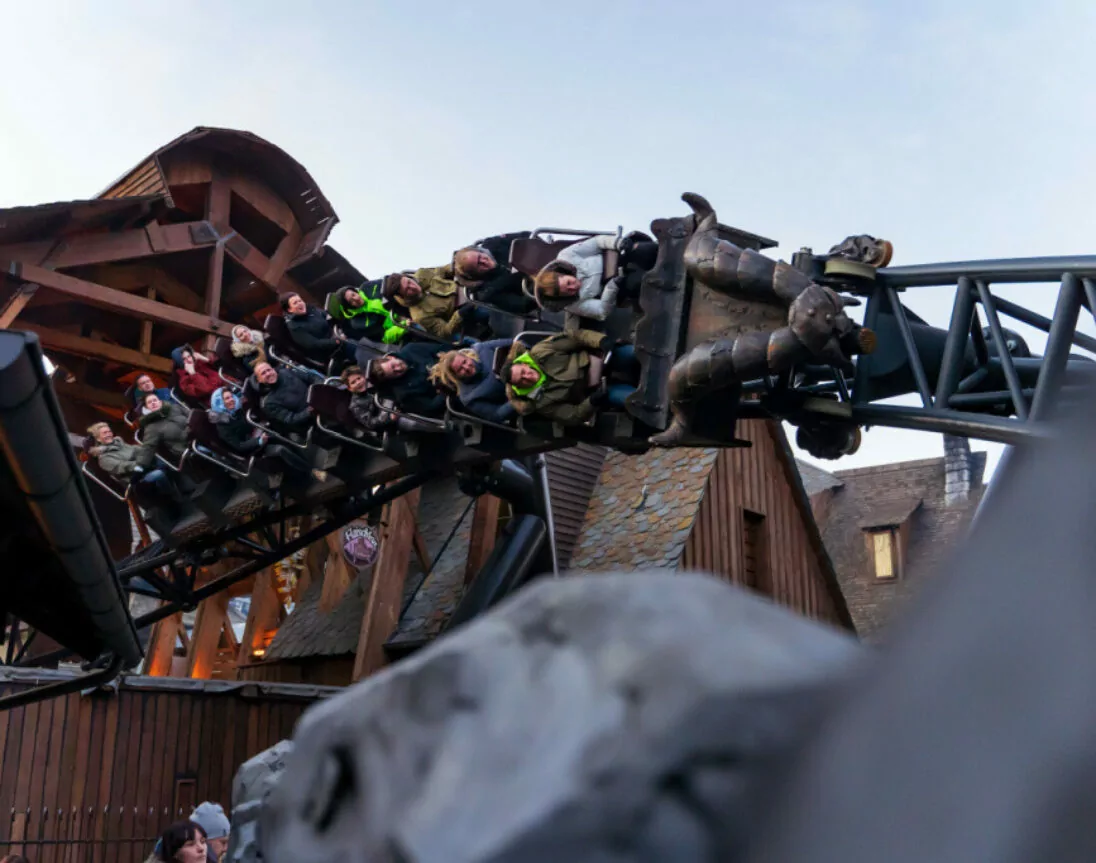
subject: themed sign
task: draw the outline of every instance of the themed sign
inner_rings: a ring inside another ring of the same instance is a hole
[[[362,522],[349,525],[343,532],[342,543],[344,556],[350,565],[357,569],[369,567],[377,560],[379,544],[377,534],[371,526]]]

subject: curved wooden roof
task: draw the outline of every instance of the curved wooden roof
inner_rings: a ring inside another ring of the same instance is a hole
[[[167,155],[183,150],[203,150],[226,157],[259,177],[283,198],[293,211],[305,236],[314,232],[323,236],[313,238],[313,244],[318,248],[338,221],[336,213],[314,179],[302,165],[277,146],[250,132],[212,127],[197,127],[158,149],[99,194],[98,198],[118,198],[148,195],[170,195],[162,162]]]

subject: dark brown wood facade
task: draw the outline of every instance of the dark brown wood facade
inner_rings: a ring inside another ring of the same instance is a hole
[[[313,688],[239,686],[229,691],[216,691],[211,685],[187,681],[158,680],[153,688],[141,685],[140,678],[124,678],[116,691],[108,690],[85,695],[76,693],[1,712],[0,720],[0,854],[21,853],[34,863],[139,863],[149,855],[159,831],[206,799],[230,808],[232,779],[240,763],[288,736],[303,711],[324,692]]]
[[[840,625],[849,625],[848,613],[805,496],[796,487],[798,475],[790,476],[780,430],[769,422],[751,421],[739,423],[737,436],[751,442],[751,448],[722,449],[716,456],[694,524],[683,552],[681,566],[685,569],[707,571],[735,584],[753,589],[808,617]]]
[[[661,569],[702,571],[755,590],[807,617],[850,629],[854,628],[831,561],[822,541],[788,443],[779,424],[763,421],[741,421],[735,433],[752,444],[747,448],[654,450],[638,457],[609,453],[593,494],[571,562],[572,569],[585,572]]]

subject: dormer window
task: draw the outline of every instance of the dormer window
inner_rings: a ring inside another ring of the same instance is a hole
[[[893,581],[903,577],[911,516],[921,504],[919,500],[896,502],[879,506],[870,518],[861,523],[860,527],[864,534],[868,559],[876,582]]]
[[[897,531],[893,528],[885,528],[868,532],[874,569],[874,574],[877,579],[896,579],[899,574],[899,563]]]

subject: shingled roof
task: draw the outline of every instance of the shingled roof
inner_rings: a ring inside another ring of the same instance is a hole
[[[966,533],[984,492],[985,451],[970,453],[966,446],[959,453],[969,471],[969,489],[950,504],[947,499],[947,461],[943,457],[838,471],[829,474],[837,482],[817,484],[810,478],[818,468],[798,462],[805,484],[814,489],[810,499],[825,544],[833,563],[858,631],[867,641],[878,641],[885,623],[914,591],[918,582],[941,566]],[[865,529],[904,524],[908,532],[903,569],[898,579],[876,579],[864,534]]]
[[[675,568],[682,555],[695,520],[708,478],[719,449],[655,449],[637,457],[614,452],[606,457],[599,482],[592,496],[584,525],[571,560],[572,568],[584,570],[599,570],[620,567],[634,568],[643,567]]]

